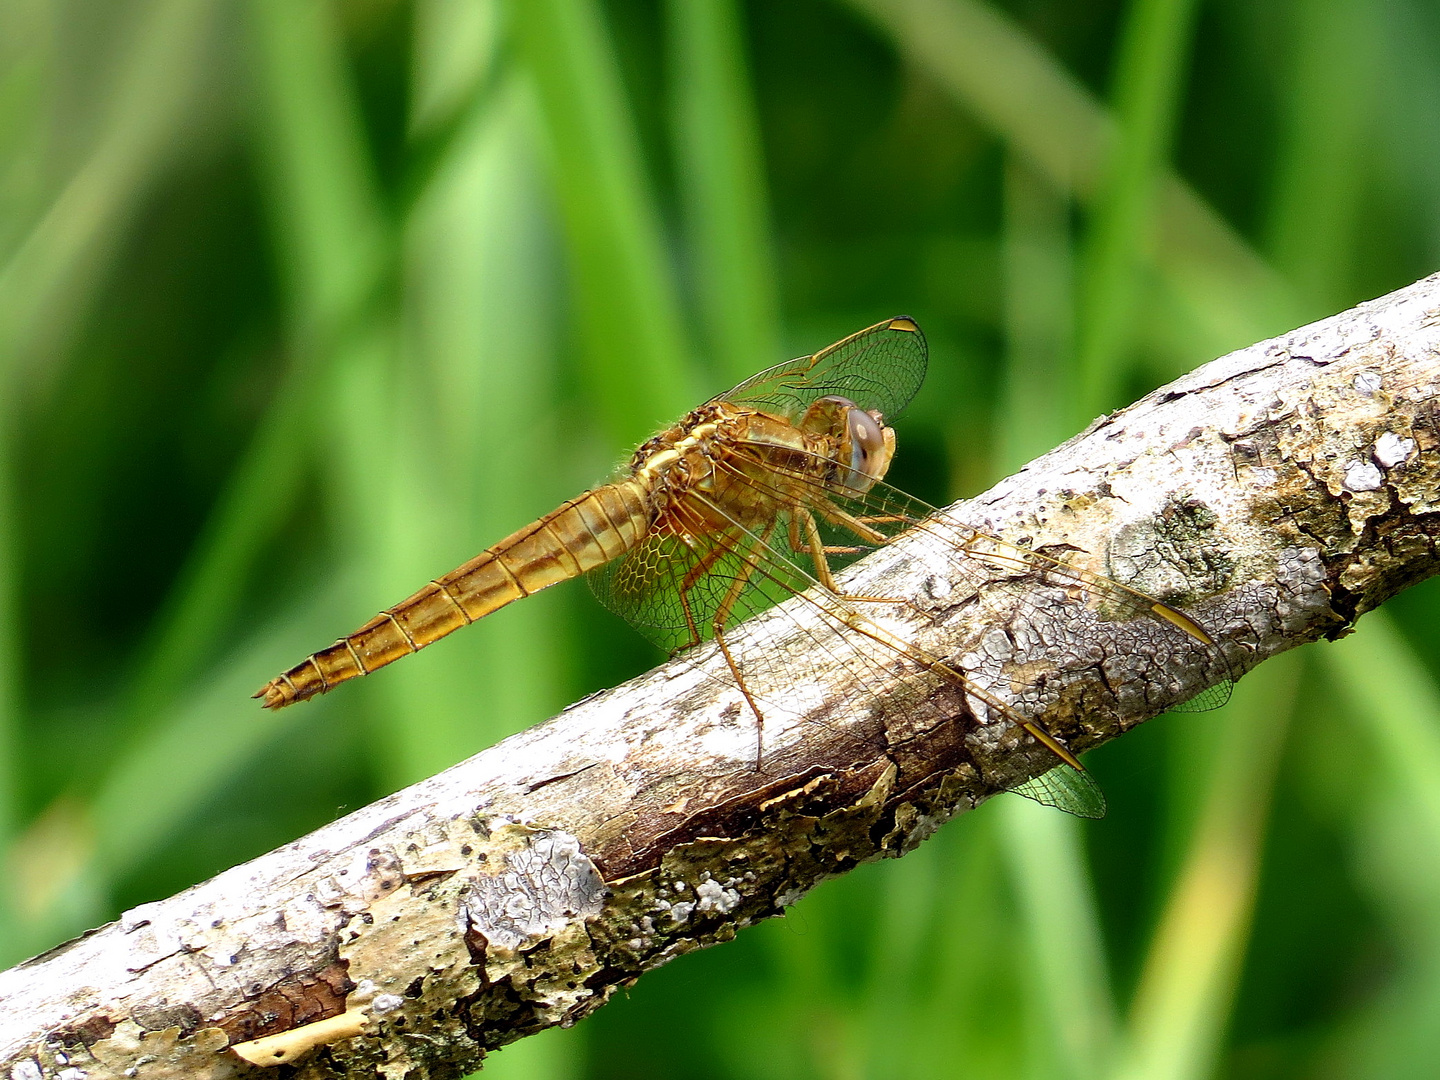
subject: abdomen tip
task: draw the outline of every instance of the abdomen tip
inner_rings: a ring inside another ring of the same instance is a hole
[[[280,680],[276,679],[268,683],[251,696],[257,699],[263,699],[262,707],[268,709],[277,709],[300,699]]]

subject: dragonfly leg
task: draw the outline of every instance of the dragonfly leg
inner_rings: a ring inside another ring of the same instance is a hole
[[[828,547],[824,544],[813,514],[806,508],[800,508],[792,518],[792,531],[797,519],[803,519],[808,541],[807,547],[815,567],[817,578],[826,589],[836,596],[847,601],[857,602],[902,604],[907,602],[900,598],[874,597],[842,593],[832,575],[826,555],[845,553],[852,549]]]
[[[758,773],[763,768],[763,732],[764,718],[757,702],[751,693],[726,641],[723,628],[717,625],[713,631],[714,638],[730,670],[732,677],[753,713],[756,723],[756,748],[755,769]]]
[[[677,589],[690,636],[690,640],[685,647],[693,647],[703,640],[690,603],[689,594],[699,580],[725,555],[733,551],[733,544],[718,544],[695,564],[682,580]]]
[[[813,514],[808,508],[798,508],[792,518],[791,528],[793,533],[797,522],[803,521],[806,535],[806,545],[816,571],[816,576],[822,585],[833,594],[840,595],[838,587],[831,572],[826,556],[825,547]],[[792,537],[792,542],[798,540],[798,537]],[[794,543],[797,549],[801,545]]]
[[[888,544],[889,538],[883,532],[872,527],[868,520],[848,513],[827,499],[817,499],[814,504],[828,523],[851,531],[868,543],[877,546]]]
[[[789,521],[788,528],[790,550],[797,552],[809,549],[809,545],[801,540],[799,529],[799,518],[798,514],[792,514]],[[858,554],[867,549],[857,546],[823,545],[821,549],[825,555],[849,555]]]
[[[756,772],[761,771],[763,764],[763,715],[756,700],[750,691],[725,638],[725,626],[742,592],[753,576],[774,530],[773,520],[754,540],[742,557],[741,566],[716,609],[711,626],[712,633],[736,684],[756,718]]]

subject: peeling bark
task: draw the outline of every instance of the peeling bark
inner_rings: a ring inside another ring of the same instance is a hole
[[[860,698],[843,663],[821,667],[820,685],[767,687],[765,699],[812,702],[766,718],[764,768],[755,769],[753,719],[711,661],[673,663],[591,699],[440,774],[174,897],[126,912],[119,920],[0,975],[0,1059],[9,1077],[226,1077],[254,1069],[229,1048],[256,1039],[305,1077],[452,1077],[476,1068],[486,1051],[553,1024],[570,1025],[649,969],[780,912],[816,883],[871,859],[905,853],[947,819],[1054,763],[1046,751],[983,703],[882,656]],[[950,514],[1182,606],[1215,635],[1235,676],[1278,651],[1345,632],[1358,616],[1436,571],[1440,456],[1440,276],[1316,324],[1217,360],[1111,416]],[[845,587],[912,601],[884,624],[956,664],[1079,750],[1107,740],[1199,691],[1215,674],[1155,627],[1111,619],[1063,588],[1021,580],[987,585],[924,534],[908,536],[852,569]],[[774,647],[798,651],[810,640],[794,634]]]

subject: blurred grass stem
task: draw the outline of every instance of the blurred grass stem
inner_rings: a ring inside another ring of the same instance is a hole
[[[1351,296],[1350,277],[1354,270],[1357,233],[1362,221],[1366,151],[1373,144],[1372,101],[1380,71],[1373,28],[1373,12],[1367,0],[1298,0],[1291,15],[1296,31],[1284,80],[1285,137],[1281,145],[1267,227],[1266,247],[1277,266],[1297,285],[1313,318],[1345,306]]]
[[[595,0],[511,0],[506,10],[524,60],[535,82],[548,135],[552,182],[557,193],[571,267],[589,388],[606,431],[617,448],[634,446],[698,401],[692,382],[679,302],[661,238],[659,216],[653,203],[610,40]]]
[[[1131,0],[1121,34],[1114,89],[1114,113],[1118,126],[1092,207],[1090,223],[1081,260],[1076,365],[1077,427],[1119,403],[1130,361],[1137,307],[1156,236],[1157,195],[1173,143],[1196,8],[1196,0]]]
[[[674,87],[673,125],[676,163],[694,277],[693,289],[709,349],[722,381],[732,383],[781,360],[775,279],[758,123],[744,58],[739,9],[734,0],[668,0],[670,77]]]
[[[79,164],[13,248],[0,249],[0,337],[12,365],[27,378],[47,373],[37,369],[59,357],[75,332],[89,300],[148,188],[174,159],[178,140],[205,99],[201,91],[215,8],[214,0],[148,0],[138,5],[131,39],[113,50],[117,59],[114,77],[98,96],[102,112],[93,143],[87,147]],[[30,145],[25,152],[43,161],[51,147]],[[43,108],[47,104],[42,97],[32,104]]]
[[[1233,1009],[1257,891],[1270,800],[1304,662],[1301,655],[1292,653],[1270,660],[1238,686],[1234,699],[1219,716],[1183,717],[1188,726],[1203,726],[1209,755],[1183,754],[1186,770],[1207,756],[1202,799],[1178,874],[1169,891],[1142,970],[1126,1032],[1124,1057],[1114,1075],[1120,1080],[1201,1080],[1217,1070],[1225,1026]]]
[[[894,42],[903,56],[932,78],[959,104],[1029,160],[1061,191],[1083,203],[1095,203],[1104,188],[1104,166],[1117,135],[1117,122],[1057,60],[999,9],[978,0],[844,0],[873,21]],[[1160,173],[1154,255],[1168,297],[1163,325],[1141,327],[1170,352],[1169,370],[1176,375],[1201,361],[1283,330],[1303,320],[1286,284],[1257,256],[1242,237],[1177,176],[1165,169]]]
[[[1106,965],[1104,944],[1079,821],[1016,795],[1000,799],[1000,831],[1021,913],[1027,966],[1024,982],[1027,1020],[1036,1028],[1034,1038],[1040,1060],[1035,1063],[1035,1074],[1077,1080],[1101,1077],[1116,1038],[1116,1024]]]
[[[407,263],[403,368],[405,415],[395,417],[396,438],[411,441],[416,475],[400,478],[409,488],[394,495],[410,516],[395,522],[397,596],[546,510],[560,498],[554,414],[556,332],[547,315],[556,305],[554,224],[543,202],[534,88],[512,65],[463,124],[406,224]],[[413,779],[429,774],[555,711],[565,676],[554,641],[561,632],[553,597],[546,596],[487,619],[391,677],[392,693],[410,698],[405,717],[416,725],[393,724],[390,736],[403,749],[389,780]],[[467,10],[443,3],[427,5],[428,38],[451,40],[444,70],[417,61],[417,99],[431,75],[474,87],[483,68],[493,62],[490,39],[465,28]],[[468,42],[468,62],[463,64],[456,38]]]

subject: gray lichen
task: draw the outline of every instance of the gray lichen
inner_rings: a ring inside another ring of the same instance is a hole
[[[763,767],[756,769],[756,722],[711,652],[596,697],[466,762],[270,854],[0,975],[0,1057],[11,1079],[235,1076],[243,1067],[225,1047],[364,1010],[364,1033],[319,1047],[296,1068],[302,1077],[447,1077],[475,1068],[489,1051],[546,1026],[573,1023],[650,969],[781,912],[813,885],[868,860],[908,852],[949,818],[1053,765],[1053,756],[1014,723],[1016,708],[1077,750],[1102,742],[1289,647],[1345,632],[1357,617],[1440,566],[1440,322],[1440,280],[1432,279],[1349,313],[1218,360],[1112,416],[977,499],[947,511],[947,521],[967,522],[1183,607],[1217,639],[1217,651],[1056,574],[1001,567],[915,532],[850,571],[845,587],[909,600],[903,611],[876,614],[873,656],[841,650],[806,663],[803,685],[783,682],[822,637],[777,614],[762,629],[777,650],[763,691],[790,704],[765,718]],[[882,646],[889,633],[964,671],[965,686]]]

